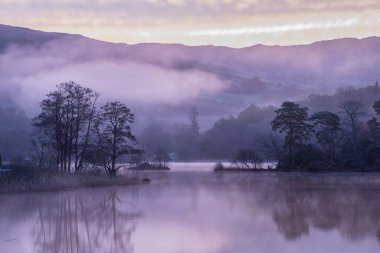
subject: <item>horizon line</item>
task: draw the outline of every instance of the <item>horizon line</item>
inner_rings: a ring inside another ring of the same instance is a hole
[[[184,43],[175,42],[171,43],[157,42],[148,42],[150,41],[135,43],[130,43],[119,41],[112,41],[100,39],[78,33],[71,33],[55,31],[49,31],[41,29],[37,29],[28,27],[14,25],[4,24],[0,23],[0,26],[5,26],[14,28],[19,29],[24,29],[36,32],[67,35],[76,36],[80,36],[84,38],[94,40],[99,42],[115,44],[122,44],[131,46],[135,46],[147,44],[160,45],[175,45],[189,47],[217,47],[235,49],[245,49],[257,46],[276,47],[283,47],[302,46],[306,46],[315,44],[319,43],[328,42],[339,40],[345,40],[349,39],[356,40],[362,40],[374,38],[380,39],[380,37],[375,35],[363,37],[346,37],[348,36],[334,38],[332,39],[318,40],[311,42],[296,44],[288,44],[284,45],[276,44],[268,44],[260,43],[249,45],[251,46],[237,47],[227,46],[223,45],[207,44],[192,45]]]

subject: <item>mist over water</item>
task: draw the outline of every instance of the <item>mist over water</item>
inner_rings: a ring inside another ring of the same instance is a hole
[[[380,20],[375,14],[380,5],[373,0],[358,5],[354,0],[338,1],[318,0],[312,5],[309,0],[284,1],[136,0],[115,1],[101,0],[58,1],[0,0],[0,22],[49,30],[72,31],[76,34],[47,32],[0,24],[0,253],[237,253],[244,252],[289,253],[378,253],[380,244],[380,99],[379,69],[380,63],[380,38],[371,30]],[[119,41],[123,37],[142,44],[110,43],[89,38],[78,34]],[[115,32],[120,39],[110,39]]]
[[[380,176],[376,174],[321,174],[231,173],[214,173],[210,164],[177,164],[172,172],[130,172],[132,176],[152,178],[152,183],[141,186],[114,187],[46,193],[13,194],[0,196],[0,241],[1,253],[18,252],[22,253],[39,252],[167,252],[328,252],[336,253],[345,252],[378,252],[380,236],[380,220],[379,211]]]

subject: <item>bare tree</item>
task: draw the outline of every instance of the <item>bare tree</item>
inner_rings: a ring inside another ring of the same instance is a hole
[[[246,168],[247,169],[261,169],[262,167],[263,160],[259,154],[255,151],[251,149],[241,149],[236,155],[233,161],[232,162],[238,167],[236,168],[242,169]]]
[[[169,156],[165,149],[161,147],[158,147],[154,154],[154,161],[158,167],[164,168],[162,167],[167,167],[167,165],[170,160]]]
[[[132,133],[130,124],[134,123],[134,115],[127,106],[119,102],[109,102],[100,108],[96,118],[93,130],[96,135],[96,140],[94,144],[95,150],[95,156],[97,157],[98,161],[105,169],[108,174],[113,177],[116,177],[118,171],[123,165],[117,165],[117,160],[124,155],[138,153],[140,152],[133,147],[137,142],[135,137]]]
[[[365,116],[365,110],[363,105],[361,102],[354,100],[347,100],[341,104],[341,108],[342,108],[349,122],[349,123],[351,130],[351,134],[353,145],[354,151],[356,151],[357,145],[357,139],[359,127],[359,119],[364,116]]]
[[[283,152],[282,145],[283,147],[283,142],[280,136],[273,132],[272,133],[266,136],[258,138],[257,142],[259,143],[260,149],[268,159],[275,160],[278,162],[281,160],[282,152]]]
[[[35,136],[34,143],[35,147],[39,146],[41,148],[40,153],[40,158],[43,157],[41,151],[45,152],[45,147],[51,144],[54,148],[55,152],[54,156],[56,161],[56,167],[62,171],[70,172],[73,165],[75,173],[83,169],[83,159],[88,149],[89,136],[98,94],[92,90],[81,86],[72,81],[57,85],[57,89],[49,93],[45,99],[40,103],[41,112],[34,120],[34,126],[39,135]]]
[[[31,147],[34,155],[34,159],[38,168],[44,168],[42,169],[49,168],[52,164],[54,167],[54,159],[55,159],[54,155],[52,151],[51,139],[50,138],[51,134],[51,130],[47,127],[43,125],[39,126],[38,127],[38,122],[34,122],[35,126],[39,128],[34,130],[32,133]]]

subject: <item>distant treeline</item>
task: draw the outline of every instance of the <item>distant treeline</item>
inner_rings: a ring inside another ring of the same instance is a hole
[[[0,108],[0,153],[3,159],[3,160],[15,162],[24,159],[30,152],[30,134],[32,127],[31,121],[23,111],[12,107]]]
[[[215,159],[231,160],[254,153],[260,160],[275,161],[279,160],[282,168],[298,167],[307,168],[321,167],[328,168],[365,168],[377,166],[377,131],[378,126],[376,110],[374,108],[375,102],[380,99],[380,88],[377,84],[361,88],[348,87],[338,89],[334,95],[311,95],[306,100],[284,103],[281,107],[252,105],[233,116],[226,117],[216,121],[212,128],[205,131],[199,129],[198,115],[202,113],[202,108],[197,108],[196,104],[185,112],[188,122],[174,125],[152,123],[137,131],[139,134],[135,137],[127,138],[130,150],[144,150],[143,157],[136,160],[148,161],[158,157],[162,160],[181,160],[185,161]],[[82,87],[84,102],[80,102],[79,107],[84,106],[83,111],[75,107],[75,100],[66,100],[67,106],[75,111],[62,110],[61,115],[64,120],[53,128],[52,122],[42,118],[48,114],[53,116],[52,103],[58,93],[76,94],[64,87],[71,84],[67,83],[60,86],[41,103],[41,114],[33,121],[34,127],[40,127],[37,131],[33,131],[32,146],[30,136],[32,122],[20,111],[9,113],[4,109],[0,110],[0,151],[6,161],[18,160],[25,158],[41,160],[41,166],[54,163],[64,170],[67,170],[67,164],[75,163],[74,170],[83,170],[86,166],[85,159],[102,157],[94,153],[95,141],[99,136],[96,130],[96,123],[104,121],[106,107],[97,102],[98,93]],[[286,113],[292,112],[301,117],[305,131],[299,140],[292,140],[278,119]],[[44,155],[35,155],[41,149],[36,142],[44,134],[52,135],[53,130],[59,132],[60,138],[55,131],[55,143],[59,142],[60,150],[52,149],[52,144],[44,146]],[[130,161],[126,151],[115,160],[122,161]],[[133,121],[132,112],[127,107],[129,116],[128,127]],[[42,131],[45,123],[51,124],[46,132]],[[47,154],[54,151],[54,156]],[[102,163],[98,159],[97,164]]]
[[[189,124],[183,124],[171,127],[155,124],[147,127],[139,137],[141,145],[148,150],[153,150],[160,146],[169,152],[176,153],[181,160],[204,159],[222,159],[233,160],[244,153],[243,151],[253,151],[264,160],[270,161],[274,161],[278,159],[278,153],[283,144],[283,137],[285,133],[280,133],[273,131],[271,123],[276,115],[275,111],[280,108],[273,106],[267,106],[251,105],[236,115],[223,118],[217,121],[212,128],[204,132],[198,134],[191,125],[194,121],[194,117],[189,117]],[[300,108],[307,108],[306,112],[308,120],[310,116],[314,115],[314,123],[308,121],[309,124],[315,124],[319,117],[323,117],[325,113],[314,114],[320,112],[331,112],[326,117],[332,116],[337,122],[339,130],[345,137],[352,136],[349,132],[352,127],[352,123],[344,105],[349,103],[350,101],[359,106],[358,118],[355,119],[358,125],[354,127],[356,133],[360,138],[364,133],[369,131],[368,126],[366,122],[377,115],[373,108],[374,103],[380,99],[380,88],[378,82],[377,84],[361,88],[347,87],[338,89],[334,95],[311,95],[306,99],[301,101],[295,102]],[[312,131],[310,141],[319,148],[323,148]],[[269,146],[278,145],[278,151],[272,150],[268,152]],[[321,122],[312,128],[314,132],[321,127]],[[321,140],[323,133],[317,134]],[[355,141],[360,142],[359,138]]]

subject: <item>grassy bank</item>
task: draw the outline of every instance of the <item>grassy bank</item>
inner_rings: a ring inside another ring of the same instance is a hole
[[[47,171],[37,172],[25,174],[8,174],[0,175],[0,194],[7,193],[32,192],[66,190],[87,187],[98,187],[124,185],[132,185],[146,183],[148,180],[141,180],[137,178],[132,178],[124,176],[120,176],[116,178],[110,178],[109,176],[102,174],[86,173],[72,174]]]

